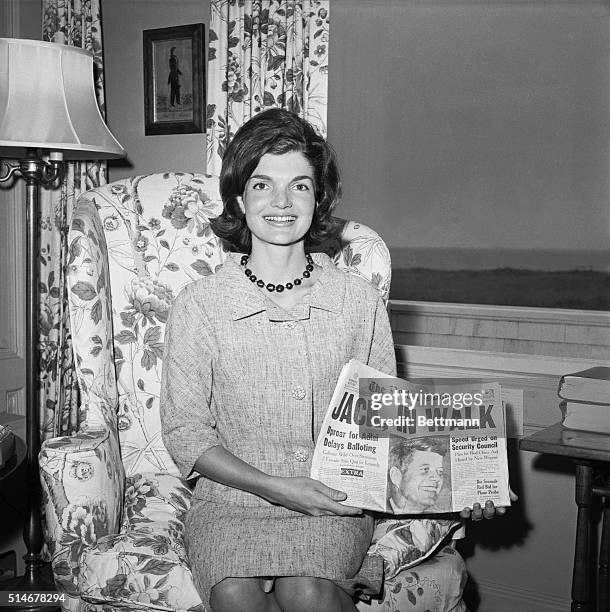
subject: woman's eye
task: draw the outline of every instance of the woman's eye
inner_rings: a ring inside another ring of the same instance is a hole
[[[303,183],[299,183],[293,186],[295,190],[304,192],[309,191],[309,187],[307,184]]]
[[[266,188],[267,186],[267,184],[263,182],[256,182],[251,185],[251,188],[254,190],[262,190]]]

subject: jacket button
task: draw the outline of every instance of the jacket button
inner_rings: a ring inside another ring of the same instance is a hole
[[[303,450],[298,450],[293,453],[293,455],[295,460],[299,462],[305,462],[308,460],[309,456],[308,452],[307,452]]]
[[[286,328],[291,330],[295,328],[296,326],[296,322],[291,320],[283,322],[283,326]]]
[[[297,400],[301,400],[305,398],[306,392],[304,387],[300,385],[297,385],[292,389],[291,394],[293,398]]]

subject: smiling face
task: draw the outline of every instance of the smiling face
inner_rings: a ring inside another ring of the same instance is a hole
[[[422,512],[436,503],[443,484],[443,458],[440,454],[429,451],[415,450],[405,470],[402,471],[395,467],[391,470],[390,477],[400,494],[395,501],[401,505],[403,510],[409,512]]]
[[[246,223],[252,234],[252,249],[261,244],[288,245],[302,241],[310,227],[315,209],[315,187],[313,170],[305,156],[299,152],[290,152],[281,155],[267,154],[263,155],[254,171],[248,180],[242,197],[237,198],[238,203],[246,218]]]

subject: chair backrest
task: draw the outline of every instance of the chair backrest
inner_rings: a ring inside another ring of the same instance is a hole
[[[205,275],[214,273],[226,257],[219,241],[210,229],[209,220],[222,211],[217,178],[204,175],[173,172],[124,179],[87,192],[78,199],[69,234],[70,254],[68,274],[72,336],[84,418],[83,429],[100,427],[117,428],[126,473],[167,472],[178,476],[178,470],[161,441],[159,411],[159,398],[164,331],[171,302],[183,286]],[[391,275],[389,252],[380,237],[370,228],[354,222],[338,222],[337,238],[324,246],[340,268],[372,281],[387,301]]]

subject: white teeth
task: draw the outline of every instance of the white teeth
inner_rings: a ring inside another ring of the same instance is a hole
[[[294,220],[296,218],[293,216],[265,216],[264,218],[267,220],[281,222]]]

